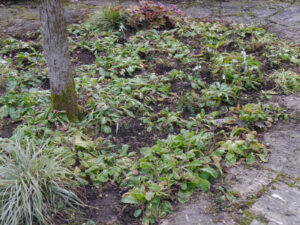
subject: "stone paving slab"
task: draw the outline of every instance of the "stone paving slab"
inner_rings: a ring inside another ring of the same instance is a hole
[[[188,7],[184,9],[187,14],[199,18],[208,17],[221,19],[232,22],[236,22],[248,24],[257,24],[265,27],[270,32],[276,33],[281,38],[289,39],[297,44],[300,44],[300,5],[294,1],[279,1],[273,2],[269,0],[255,0],[251,1],[245,0],[230,0],[228,1],[211,1],[211,4],[207,4],[206,1],[196,1],[197,3],[188,5]]]
[[[293,188],[283,183],[276,183],[251,207],[250,211],[255,214],[263,215],[268,221],[269,219],[268,225],[300,225],[300,190],[297,188]]]
[[[255,219],[251,222],[251,224],[249,225],[266,225],[266,223],[261,222]]]
[[[276,14],[268,18],[270,21],[283,25],[288,26],[296,24],[300,22],[300,5],[293,5],[293,6],[281,10]]]
[[[214,208],[211,202],[211,198],[205,193],[195,193],[187,204],[181,205],[179,209],[174,213],[160,222],[159,225],[223,225],[234,224],[234,222],[227,213],[223,212],[224,213],[213,213]]]
[[[280,123],[274,127],[264,135],[264,141],[270,144],[270,148],[271,152],[268,163],[265,164],[265,167],[272,169],[274,171],[283,173],[294,178],[300,177],[300,124],[288,124]]]
[[[295,182],[294,186],[298,188],[300,188],[300,178],[299,180]]]
[[[262,189],[270,183],[276,178],[277,174],[277,173],[265,169],[257,168],[247,168],[243,166],[235,166],[237,167],[233,167],[226,171],[227,175],[225,180],[225,184],[224,186],[228,189],[232,191],[237,191],[241,195],[241,199],[247,199],[251,197],[251,195],[255,195],[258,191]]]

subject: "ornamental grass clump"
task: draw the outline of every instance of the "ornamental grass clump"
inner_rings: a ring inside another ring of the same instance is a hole
[[[120,5],[112,6],[107,6],[91,15],[87,22],[88,27],[94,29],[99,29],[103,31],[108,31],[117,30],[122,31],[127,29],[130,30],[138,30],[146,28],[155,29],[170,29],[175,28],[177,23],[182,21],[185,16],[185,13],[177,8],[175,5],[167,6],[161,3],[157,3],[150,1],[139,1],[139,4],[130,5],[126,7]]]
[[[122,10],[122,6],[105,6],[103,10],[97,11],[89,17],[88,21],[87,22],[91,27],[93,29],[99,29],[105,31],[120,30],[124,29],[124,24],[126,17]]]
[[[57,212],[59,207],[70,207],[74,208],[82,204],[80,200],[73,191],[73,185],[66,181],[66,178],[74,177],[74,175],[69,169],[65,167],[63,163],[65,159],[62,155],[53,155],[51,150],[47,145],[47,143],[42,146],[38,146],[32,141],[28,140],[26,146],[22,146],[18,141],[9,141],[1,144],[0,161],[0,225],[6,225],[10,224],[12,225],[23,224],[30,225],[34,223],[41,224],[51,224],[53,215]]]

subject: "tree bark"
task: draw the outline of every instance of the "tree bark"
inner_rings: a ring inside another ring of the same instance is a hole
[[[67,112],[68,118],[72,121],[77,120],[79,115],[79,107],[77,103],[77,94],[75,88],[75,84],[73,76],[73,70],[70,59],[70,55],[68,49],[69,45],[68,44],[64,11],[62,0],[41,0],[39,10],[42,29],[44,52],[47,62],[49,72],[51,95],[51,105],[53,110],[62,110]]]

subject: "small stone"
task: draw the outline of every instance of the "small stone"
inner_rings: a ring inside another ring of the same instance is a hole
[[[271,128],[272,127],[272,123],[268,121],[266,121],[265,124],[268,128]]]
[[[139,175],[139,171],[138,170],[134,170],[133,169],[132,174],[135,176]]]

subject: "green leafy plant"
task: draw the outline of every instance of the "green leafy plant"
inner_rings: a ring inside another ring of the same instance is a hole
[[[193,115],[195,115],[198,109],[199,109],[199,105],[201,101],[199,94],[198,94],[193,90],[191,91],[189,91],[185,92],[184,96],[179,100],[177,104],[177,108],[182,111],[187,111]]]
[[[166,130],[167,129],[171,132],[173,132],[176,127],[181,128],[185,125],[185,121],[181,118],[181,113],[179,112],[173,112],[169,111],[169,108],[164,108],[166,109],[161,110],[158,114],[154,113],[150,117],[145,117],[141,118],[143,122],[144,123],[148,125],[147,130],[149,132],[151,132],[154,128],[161,132]]]
[[[234,165],[237,161],[237,160],[241,158],[246,159],[246,164],[251,164],[255,163],[257,155],[262,161],[266,162],[266,158],[265,157],[267,153],[267,151],[266,147],[262,144],[257,141],[252,133],[248,133],[246,136],[246,140],[239,139],[236,137],[231,137],[233,138],[226,141],[221,141],[220,143],[220,147],[216,150],[216,155],[221,156],[225,154],[225,161],[228,166],[230,166]]]
[[[145,28],[145,27],[158,29],[169,28],[174,28],[177,22],[181,20],[186,15],[182,11],[176,8],[176,6],[167,6],[161,3],[156,3],[152,1],[140,1],[138,5],[132,5],[124,11],[128,18],[126,25],[132,28],[136,29]]]
[[[249,125],[249,123],[254,122],[261,120],[265,120],[267,117],[267,116],[260,104],[249,104],[251,103],[244,105],[241,109],[237,108],[237,112],[239,112],[239,118],[244,121],[246,121]]]
[[[106,87],[93,94],[93,98],[90,97],[89,106],[92,110],[83,120],[81,124],[84,125],[95,125],[97,129],[100,126],[101,131],[105,133],[111,133],[111,125],[117,125],[121,116],[127,116],[135,118],[137,113],[146,113],[152,108],[148,105],[151,103],[155,103],[159,100],[155,99],[158,98],[162,100],[167,97],[170,88],[170,84],[160,83],[158,77],[154,75],[151,75],[150,80],[137,76],[132,79],[118,78],[114,80]]]
[[[212,73],[215,74],[225,81],[228,81],[238,86],[241,90],[243,87],[256,89],[256,86],[260,85],[262,77],[260,70],[261,64],[256,58],[250,55],[247,55],[245,51],[240,52],[242,53],[224,53],[222,54],[218,53],[214,53],[214,58],[213,56],[214,63],[212,67],[213,70]]]
[[[206,105],[211,106],[218,106],[222,103],[220,102],[225,102],[231,104],[233,104],[232,103],[231,99],[235,99],[235,95],[232,88],[228,85],[225,83],[216,82],[212,84],[206,89],[202,89],[202,94],[201,99]]]
[[[142,206],[142,210],[135,211],[138,216],[144,210],[143,224],[154,223],[158,218],[163,217],[168,213],[172,211],[170,200],[175,197],[181,202],[185,202],[196,189],[200,188],[204,191],[208,191],[210,187],[210,181],[214,179],[218,176],[217,172],[209,165],[211,160],[207,155],[210,143],[212,137],[210,133],[202,131],[197,134],[182,129],[181,134],[175,136],[171,135],[165,140],[159,140],[156,145],[150,148],[143,148],[141,151],[143,157],[139,159],[137,166],[134,171],[136,173],[129,174],[125,182],[132,188],[124,195],[122,200],[124,203],[135,204]]]
[[[1,144],[0,167],[0,210],[1,214],[0,219],[0,224],[16,224],[25,223],[31,225],[35,221],[45,224],[49,224],[52,219],[52,213],[56,213],[59,209],[59,205],[62,204],[66,206],[75,207],[82,204],[81,201],[72,190],[72,185],[65,180],[75,176],[63,163],[64,159],[59,155],[55,156],[51,153],[51,149],[47,149],[47,143],[41,146],[36,146],[33,141],[27,139],[27,145],[23,147],[16,141],[14,142],[10,141]]]

